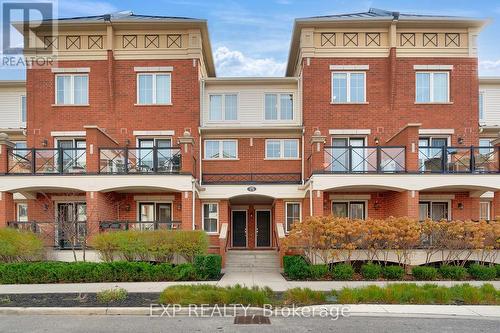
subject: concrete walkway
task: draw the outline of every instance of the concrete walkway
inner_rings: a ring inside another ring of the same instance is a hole
[[[284,291],[291,288],[300,287],[321,291],[339,290],[345,287],[360,287],[370,285],[384,286],[388,284],[399,283],[416,283],[420,285],[430,283],[448,287],[459,284],[468,283],[475,286],[480,286],[485,283],[491,283],[495,288],[500,289],[500,281],[419,281],[415,282],[411,281],[286,281],[281,274],[273,272],[232,272],[224,275],[220,281],[182,282],[129,282],[107,283],[80,283],[58,284],[36,284],[14,285],[0,285],[0,294],[56,293],[93,293],[116,287],[124,288],[131,293],[155,293],[160,292],[167,287],[176,285],[205,284],[224,286],[229,286],[238,284],[250,287],[255,286],[264,287],[268,287],[275,291]]]

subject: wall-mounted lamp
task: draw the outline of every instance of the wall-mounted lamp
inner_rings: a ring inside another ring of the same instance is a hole
[[[131,210],[131,205],[130,204],[126,204],[125,206],[124,204],[124,210],[128,212]]]
[[[130,139],[126,139],[125,142],[126,146],[128,147],[130,144]]]
[[[49,146],[48,145],[48,141],[49,140],[45,139],[42,141],[42,146],[45,147]]]
[[[43,207],[44,211],[47,212],[49,208],[49,205],[45,203]]]
[[[458,144],[463,144],[464,143],[464,139],[461,137],[459,137],[458,140]]]
[[[178,204],[177,206],[177,210],[181,211],[182,209],[182,204]]]
[[[458,204],[458,209],[463,210],[464,208],[464,206],[462,202],[461,202],[459,203]]]
[[[381,206],[379,202],[377,201],[375,201],[374,206],[375,211],[376,210],[380,209]]]
[[[376,145],[379,145],[380,142],[378,137],[375,137],[374,141]]]

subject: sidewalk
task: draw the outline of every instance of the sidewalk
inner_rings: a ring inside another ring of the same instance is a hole
[[[435,284],[448,287],[459,284],[468,283],[475,286],[479,286],[485,283],[491,283],[495,288],[500,289],[500,281],[392,281],[286,281],[280,273],[261,273],[246,272],[242,273],[226,273],[220,281],[200,281],[192,282],[188,281],[178,282],[132,282],[88,283],[52,284],[1,285],[0,286],[0,294],[61,293],[93,293],[116,287],[124,288],[131,293],[158,293],[167,287],[177,285],[204,284],[223,286],[229,286],[237,284],[243,285],[249,287],[256,286],[263,287],[268,286],[274,291],[278,292],[297,287],[308,288],[315,290],[322,291],[338,290],[347,287],[360,287],[371,285],[384,286],[388,284],[398,283]]]

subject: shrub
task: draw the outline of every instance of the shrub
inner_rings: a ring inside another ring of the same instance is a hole
[[[381,276],[382,272],[382,267],[378,264],[370,263],[368,263],[361,266],[361,273],[364,279],[369,280],[376,280]]]
[[[342,264],[337,264],[333,267],[332,274],[334,279],[337,280],[352,280],[354,274],[354,270],[352,266],[348,264],[346,264],[340,263]]]
[[[495,267],[490,266],[486,266],[478,264],[472,264],[468,269],[469,274],[475,279],[478,280],[494,280],[496,277],[496,271]]]
[[[496,273],[497,278],[500,278],[500,265],[496,264],[498,265],[495,265]]]
[[[300,305],[313,305],[325,303],[326,299],[325,293],[318,291],[314,291],[308,288],[295,288],[291,289],[288,289],[284,294],[283,304],[288,305],[293,305],[291,304]]]
[[[230,287],[221,287],[210,285],[179,285],[166,288],[160,295],[159,302],[162,304],[179,304],[183,305],[196,304],[208,304],[212,305],[219,304],[240,304],[247,305],[262,306],[271,302],[272,291],[267,288],[249,288],[238,285]]]
[[[130,261],[134,261],[138,260],[145,261],[153,260],[159,262],[171,262],[176,254],[180,255],[189,262],[193,262],[196,256],[206,254],[208,247],[208,239],[206,233],[202,231],[170,230],[140,231],[134,230],[101,233],[96,235],[91,239],[91,244],[99,253],[101,258],[106,262],[110,262],[116,259]]]
[[[463,267],[461,266],[443,265],[438,269],[439,274],[443,279],[456,280],[464,280],[466,279],[468,275],[467,270]]]
[[[433,267],[423,266],[415,266],[417,267],[413,267],[412,272],[413,277],[417,280],[423,280],[427,281],[436,279],[438,274],[437,269]]]
[[[222,259],[220,255],[215,255],[211,255],[201,256],[196,256],[194,261],[194,265],[197,275],[204,280],[209,279],[215,279],[219,278],[221,274],[222,264]]]
[[[187,263],[174,266],[168,263],[154,264],[143,262],[117,262],[108,263],[104,262],[100,263],[80,262],[76,263],[54,262],[18,263],[0,264],[0,284],[60,283],[103,282],[123,282],[146,281],[174,281],[201,280],[207,278],[199,275],[193,264]]]
[[[27,231],[23,231],[11,228],[0,228],[0,262],[13,262],[32,261],[41,260],[44,256],[44,249],[42,240],[34,233]]]
[[[309,272],[309,278],[313,280],[318,280],[323,279],[327,277],[329,273],[328,265],[322,264],[319,264],[315,265],[310,265],[308,266]]]
[[[467,284],[453,286],[449,288],[430,284],[419,286],[413,283],[407,284],[391,284],[384,287],[371,286],[356,288],[345,288],[335,293],[339,303],[350,304],[365,303],[400,304],[500,304],[499,290],[497,290],[491,285],[486,284],[480,287],[474,287]]]
[[[382,273],[383,277],[389,280],[402,280],[405,274],[404,268],[400,266],[392,265],[391,266],[387,266],[383,267]]]
[[[107,304],[115,302],[121,302],[125,300],[127,298],[128,294],[126,290],[122,288],[116,288],[112,289],[109,289],[101,291],[96,294],[97,301],[102,304]]]
[[[284,256],[283,260],[284,272],[287,277],[293,280],[297,280],[306,279],[310,277],[309,265],[302,256],[293,255],[295,256]]]

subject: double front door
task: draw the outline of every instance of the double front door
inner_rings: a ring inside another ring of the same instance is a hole
[[[236,248],[242,248],[251,247],[248,243],[248,231],[247,210],[232,210],[232,246]],[[255,214],[255,247],[271,247],[271,212],[268,210],[258,210]]]
[[[86,210],[86,203],[74,202],[70,202],[66,203],[58,203],[57,208],[56,242],[56,246],[63,248],[69,248],[81,246],[86,236],[86,221],[87,217]]]

